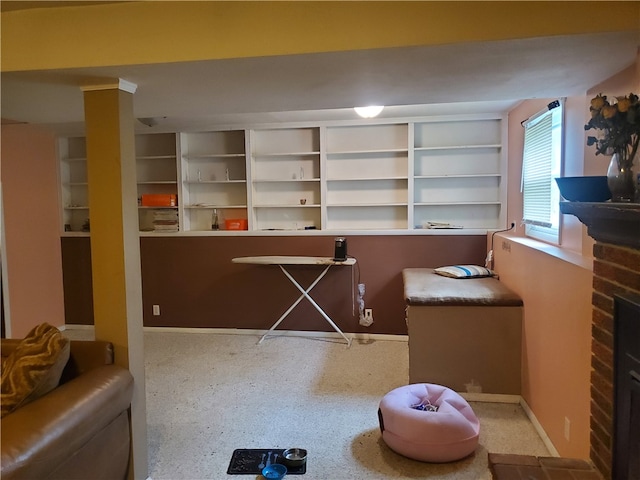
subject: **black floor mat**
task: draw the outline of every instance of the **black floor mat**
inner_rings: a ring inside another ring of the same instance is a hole
[[[235,475],[240,475],[261,474],[263,467],[258,466],[262,464],[266,465],[270,457],[270,464],[277,463],[283,463],[283,459],[282,454],[285,449],[235,449],[233,454],[226,474]],[[306,474],[306,461],[305,464],[295,467],[287,467],[287,475]]]

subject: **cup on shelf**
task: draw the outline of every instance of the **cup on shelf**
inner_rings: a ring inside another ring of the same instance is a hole
[[[300,200],[300,204],[303,205],[305,205],[307,200],[305,199],[307,198],[301,198]]]

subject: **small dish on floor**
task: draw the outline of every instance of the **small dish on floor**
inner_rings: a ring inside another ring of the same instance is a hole
[[[306,449],[296,448],[291,448],[286,450],[282,453],[283,459],[283,463],[288,467],[297,467],[305,464],[306,462],[307,453]]]
[[[270,480],[277,480],[281,479],[286,475],[287,471],[286,465],[279,464],[272,464],[267,466],[262,469],[262,476]]]

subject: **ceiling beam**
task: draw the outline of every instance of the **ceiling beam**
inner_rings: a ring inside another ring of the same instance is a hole
[[[637,30],[640,23],[640,2],[585,1],[449,2],[412,1],[302,2],[216,2],[144,1],[6,11],[1,13],[2,72],[164,63],[314,53],[504,40],[615,31]],[[595,21],[599,11],[616,20],[611,22]]]

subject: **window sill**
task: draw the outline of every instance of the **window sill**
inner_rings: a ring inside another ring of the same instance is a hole
[[[526,237],[517,236],[506,233],[498,233],[495,237],[503,238],[512,242],[540,252],[563,261],[585,269],[591,271],[593,270],[593,258],[584,256],[576,252],[565,249],[558,246],[549,244],[541,241]]]

